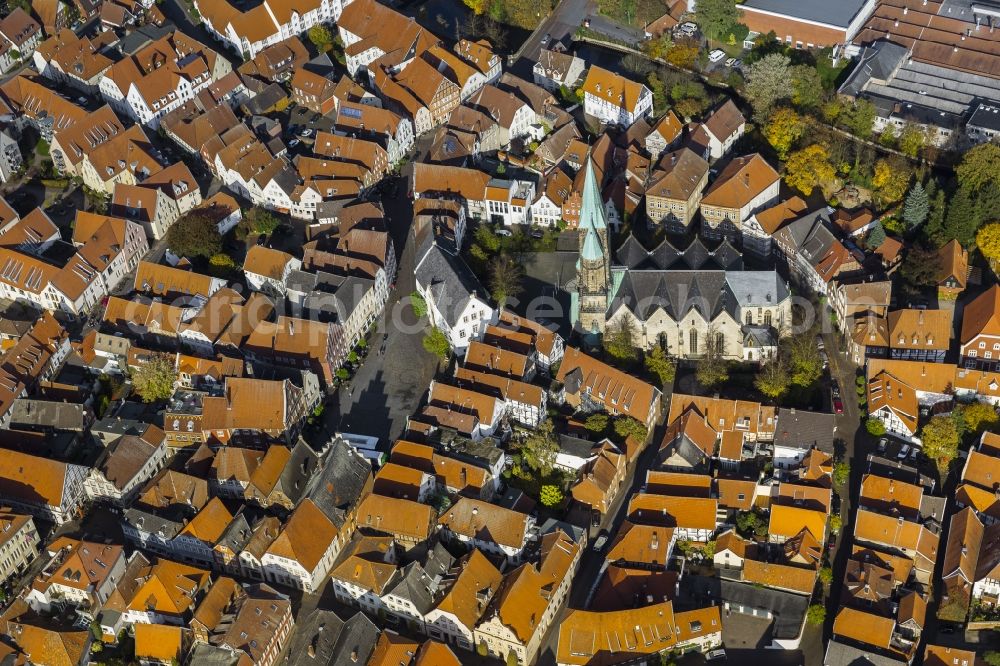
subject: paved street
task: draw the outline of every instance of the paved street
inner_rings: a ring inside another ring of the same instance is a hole
[[[383,316],[378,323],[378,331],[370,342],[369,355],[347,388],[338,389],[334,404],[326,409],[326,427],[331,432],[341,431],[380,437],[384,446],[402,433],[408,416],[415,412],[438,367],[438,360],[424,350],[422,345],[423,331],[414,328],[415,318],[406,301],[415,290],[415,250],[411,231],[412,203],[407,197],[414,162],[423,158],[430,145],[431,138],[426,136],[417,141],[416,157],[404,166],[396,197],[382,199],[398,258],[397,285],[391,292]],[[378,354],[386,334],[384,354]],[[404,327],[394,326],[394,321],[401,322]]]
[[[531,81],[532,75],[531,69],[539,54],[542,47],[542,42],[546,35],[550,35],[551,40],[556,41],[567,40],[582,23],[587,15],[596,11],[596,2],[592,0],[561,0],[555,9],[529,37],[515,55],[515,61],[510,70],[515,74]]]

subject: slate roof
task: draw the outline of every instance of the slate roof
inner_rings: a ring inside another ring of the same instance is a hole
[[[907,662],[889,657],[880,655],[868,650],[861,649],[832,639],[828,644],[823,664],[827,666],[901,666]]]
[[[338,438],[332,445],[326,456],[323,469],[309,493],[309,497],[318,507],[339,529],[343,527],[345,520],[345,509],[358,502],[361,494],[371,474],[371,467],[368,461],[353,451],[349,444]]]
[[[458,318],[474,295],[487,300],[489,294],[464,261],[434,242],[432,237],[428,235],[418,254],[419,258],[415,272],[417,282],[429,289],[437,306],[441,309],[445,318],[451,326],[456,325]]]
[[[613,313],[624,305],[644,321],[661,306],[674,321],[682,319],[691,309],[695,309],[708,319],[713,319],[725,311],[737,320],[739,307],[780,302],[789,296],[788,289],[775,271],[682,271],[639,270],[625,272],[609,306],[609,312]]]
[[[651,250],[647,250],[634,236],[630,235],[620,246],[615,255],[615,263],[631,270],[707,269],[738,270],[742,268],[742,253],[726,239],[713,249],[709,249],[701,238],[697,236],[685,249],[680,249],[666,239]]]
[[[833,453],[833,446],[835,419],[834,414],[829,414],[782,408],[778,411],[774,441],[775,446],[804,449],[817,448],[827,453]]]
[[[695,575],[689,575],[682,581],[678,600],[693,594],[699,597],[721,600],[730,604],[759,609],[767,609],[774,614],[772,633],[774,639],[790,639],[798,636],[810,601],[808,596],[778,590],[725,579]]]

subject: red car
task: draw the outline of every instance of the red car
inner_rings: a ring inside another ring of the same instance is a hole
[[[839,398],[835,398],[833,403],[836,414],[843,414],[843,403]]]

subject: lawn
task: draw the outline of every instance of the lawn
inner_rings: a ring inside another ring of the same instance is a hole
[[[599,9],[600,13],[622,24],[637,27],[643,27],[647,24],[663,16],[666,12],[666,8],[662,0],[599,0]]]

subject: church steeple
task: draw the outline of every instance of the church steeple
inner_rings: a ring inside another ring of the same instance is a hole
[[[582,197],[579,228],[580,236],[580,257],[578,265],[579,325],[584,332],[603,332],[607,312],[610,283],[610,265],[608,253],[607,226],[605,212],[591,158],[588,153],[585,166],[585,176]]]

